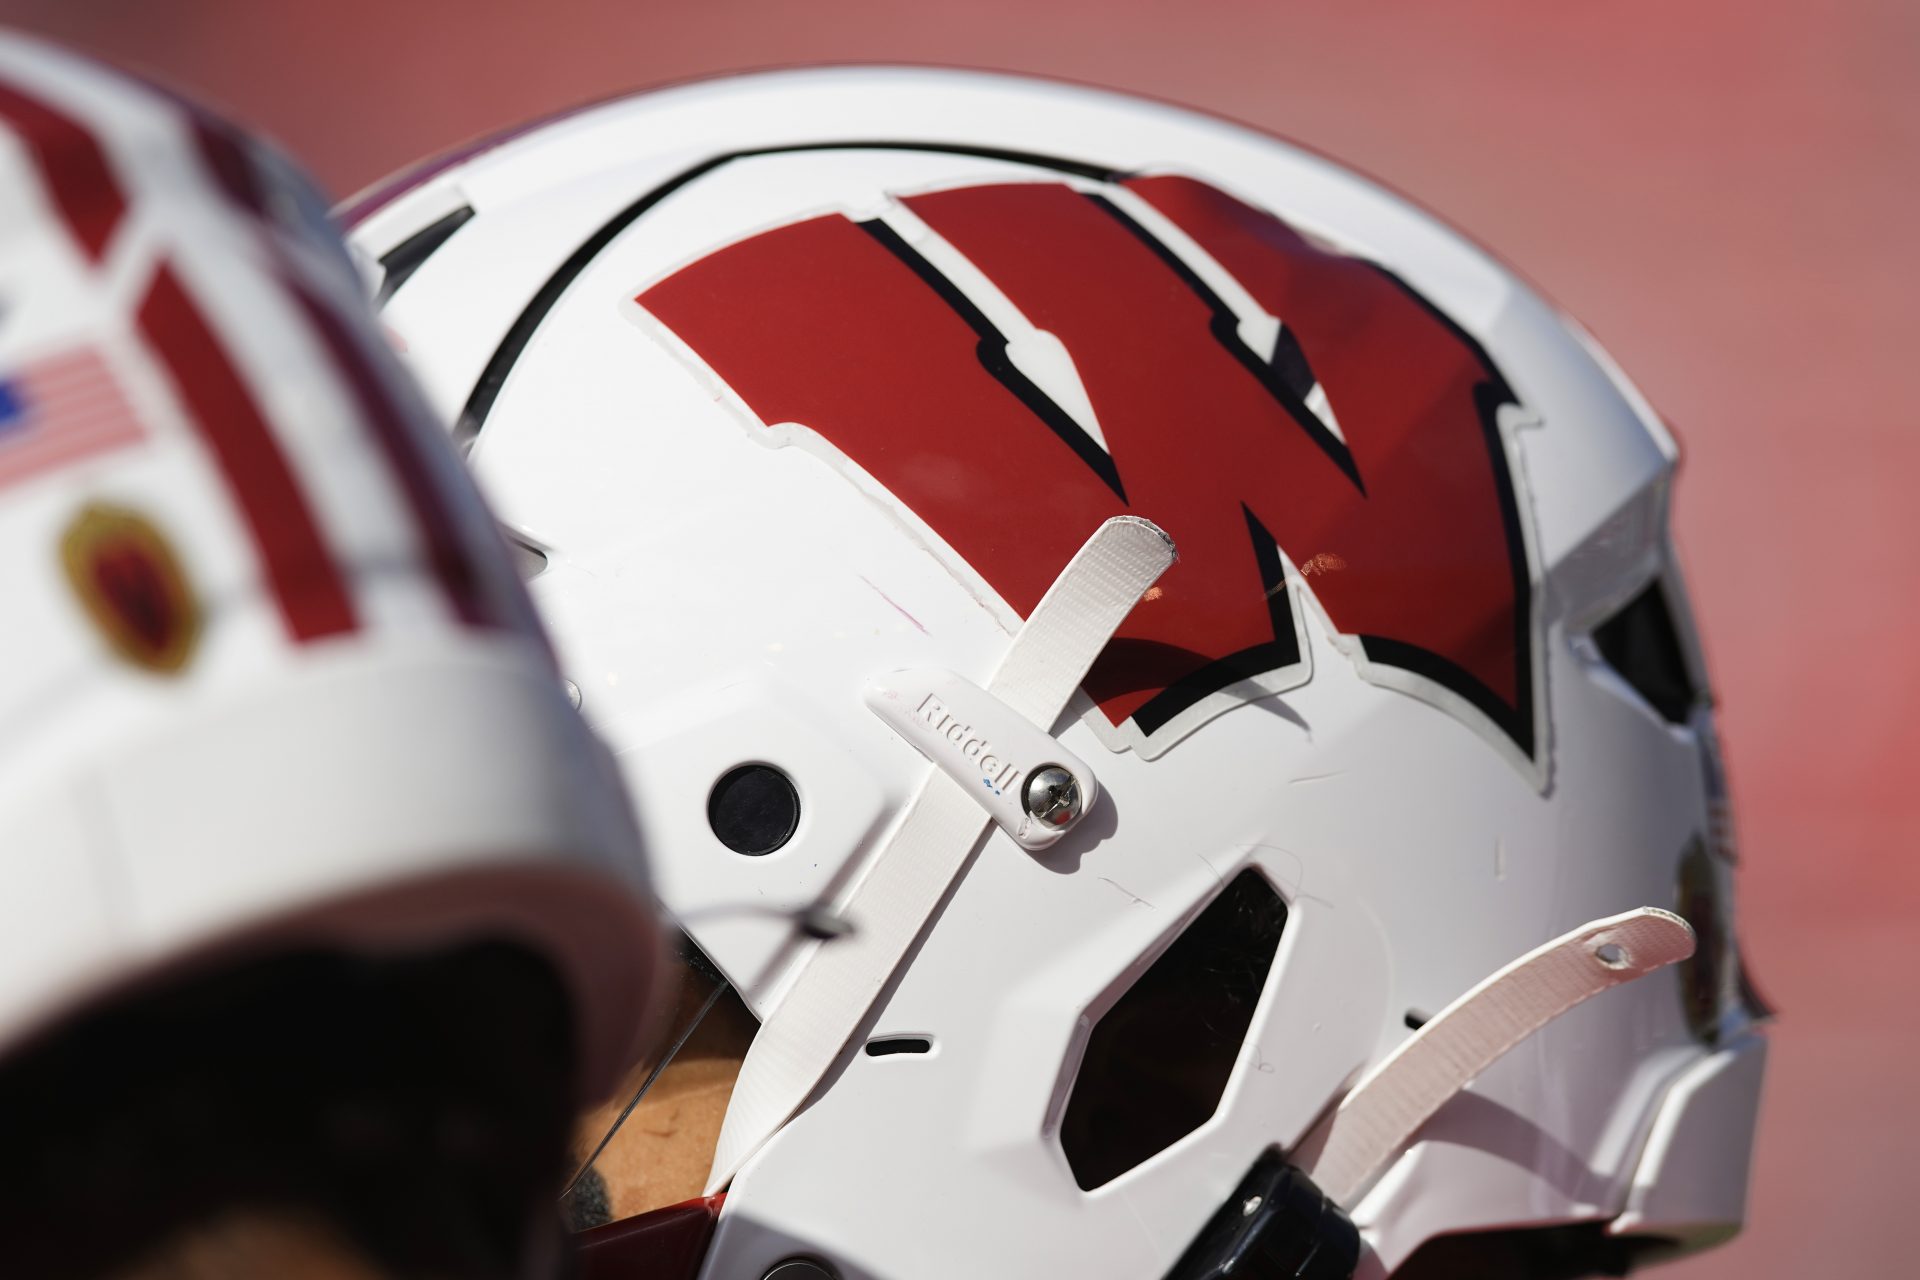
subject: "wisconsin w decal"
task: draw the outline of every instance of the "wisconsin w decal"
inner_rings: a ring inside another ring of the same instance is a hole
[[[1153,175],[1091,189],[1054,181],[977,186],[909,197],[884,221],[825,215],[762,233],[698,260],[640,293],[638,303],[672,331],[766,424],[799,423],[825,439],[911,508],[1025,617],[1088,534],[1106,517],[1131,511],[1172,533],[1181,559],[1129,619],[1084,684],[1122,742],[1152,754],[1235,701],[1300,684],[1310,676],[1284,564],[1291,561],[1368,678],[1407,690],[1494,728],[1530,761],[1536,753],[1531,572],[1497,412],[1515,397],[1481,347],[1393,276],[1369,262],[1321,249],[1273,217],[1192,178]],[[1036,372],[1035,341],[1071,359],[1066,381]]]

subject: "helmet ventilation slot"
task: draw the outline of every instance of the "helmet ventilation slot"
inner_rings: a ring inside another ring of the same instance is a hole
[[[1665,719],[1675,724],[1686,724],[1700,696],[1687,669],[1682,644],[1660,583],[1657,579],[1606,621],[1593,629],[1592,636],[1605,661]]]
[[[1239,872],[1093,1026],[1062,1121],[1061,1142],[1079,1187],[1091,1190],[1128,1171],[1199,1127],[1215,1113],[1239,1055],[1277,951],[1288,910],[1284,902],[1258,871]]]
[[[923,1036],[887,1036],[870,1039],[865,1046],[865,1054],[870,1057],[879,1057],[906,1054],[921,1055],[930,1053],[932,1048],[932,1038]]]
[[[798,826],[801,806],[797,790],[787,773],[767,764],[744,764],[729,771],[716,782],[708,798],[709,824],[718,841],[734,852],[748,856],[764,856],[780,849],[792,838]]]

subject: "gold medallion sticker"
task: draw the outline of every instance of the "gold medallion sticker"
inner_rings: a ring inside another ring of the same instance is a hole
[[[171,545],[151,521],[135,511],[103,505],[89,505],[71,522],[60,543],[67,575],[87,613],[118,655],[143,669],[162,674],[178,673],[191,658],[201,626],[200,609]]]

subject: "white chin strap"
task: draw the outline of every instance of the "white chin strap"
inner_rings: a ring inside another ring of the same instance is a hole
[[[1317,1154],[1299,1153],[1302,1166],[1328,1198],[1351,1212],[1373,1177],[1436,1111],[1509,1050],[1560,1015],[1596,995],[1693,955],[1694,932],[1682,918],[1664,910],[1644,908],[1591,922],[1516,959],[1474,987],[1426,1023],[1356,1084],[1332,1115]]]
[[[857,930],[815,951],[758,1032],[741,1067],[719,1140],[707,1187],[708,1195],[723,1189],[749,1158],[801,1108],[846,1047],[963,868],[994,815],[951,772],[932,768],[845,909]],[[1173,543],[1156,524],[1134,517],[1117,517],[1103,524],[1069,563],[1014,637],[986,691],[1002,705],[1048,734],[1096,658],[1146,590],[1174,561]]]

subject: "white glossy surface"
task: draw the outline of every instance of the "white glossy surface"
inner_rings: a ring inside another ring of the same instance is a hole
[[[975,74],[879,70],[780,73],[678,88],[595,109],[486,153],[373,216],[356,235],[376,255],[408,235],[456,185],[478,213],[400,292],[386,313],[449,417],[538,281],[613,212],[674,175],[725,151],[872,137],[963,142],[1199,176],[1398,273],[1484,344],[1526,406],[1505,423],[1540,581],[1538,692],[1551,726],[1543,767],[1525,770],[1443,698],[1370,681],[1294,577],[1306,662],[1287,690],[1222,713],[1154,760],[1116,750],[1082,718],[1060,733],[1101,775],[1103,806],[1044,858],[990,835],[872,1024],[871,1033],[931,1036],[932,1054],[845,1058],[825,1089],[735,1180],[706,1276],[753,1275],[795,1251],[829,1255],[849,1280],[1093,1275],[1157,1280],[1264,1148],[1292,1145],[1364,1067],[1401,1042],[1407,1010],[1436,1011],[1515,956],[1589,919],[1674,900],[1679,854],[1707,819],[1695,732],[1666,724],[1625,684],[1585,657],[1584,631],[1670,565],[1664,521],[1672,442],[1545,304],[1471,245],[1398,199],[1318,158],[1226,123],[1092,91]],[[705,921],[720,901],[793,901],[846,883],[928,767],[859,704],[875,672],[938,665],[982,681],[1006,645],[1011,612],[928,528],[803,428],[758,425],[629,302],[639,288],[735,237],[830,207],[871,212],[887,192],[1005,179],[1004,160],[831,149],[735,161],[683,185],[613,240],[575,281],[513,369],[473,457],[506,518],[554,548],[554,567],[534,587],[591,717],[625,752],[666,903],[764,1010],[780,989],[767,967],[788,934],[778,921]],[[1357,1211],[1378,1268],[1390,1268],[1437,1231],[1612,1216],[1625,1209],[1649,1123],[1668,1085],[1707,1054],[1685,1027],[1676,977],[1665,972],[1593,1000],[1526,1041],[1438,1114]],[[1255,866],[1292,907],[1280,956],[1217,1114],[1197,1131],[1093,1193],[1077,1188],[1055,1134],[1087,1028],[1229,876]],[[706,830],[690,776],[649,774],[683,742],[712,769],[781,750],[809,804],[802,831],[778,859],[731,859]],[[1036,344],[1030,354],[1071,406],[1074,373]]]
[[[465,627],[434,568],[423,511],[414,504],[349,381],[293,290],[295,282],[365,343],[373,383],[424,445],[421,464],[478,581],[511,579],[482,504],[378,340],[354,273],[311,193],[261,174],[269,216],[255,217],[221,188],[177,102],[62,51],[0,35],[0,85],[69,119],[97,145],[125,208],[95,260],[69,231],[47,175],[18,136],[0,127],[0,275],[6,280],[0,373],[11,379],[42,357],[88,348],[105,360],[142,435],[137,442],[0,484],[0,597],[6,601],[0,668],[0,1048],[85,1000],[162,966],[228,946],[269,947],[288,937],[386,949],[503,930],[554,954],[581,1004],[587,1089],[605,1088],[625,1067],[646,1006],[652,941],[635,830],[605,754],[568,710],[541,640],[529,626]],[[173,272],[264,420],[263,454],[282,456],[356,622],[307,644],[295,642],[243,500],[138,316],[160,270]],[[133,512],[172,551],[200,619],[198,638],[179,672],[155,672],[119,657],[62,566],[62,538],[83,511],[101,506]],[[53,147],[61,172],[85,174],[84,155]],[[51,436],[71,425],[48,412]]]

